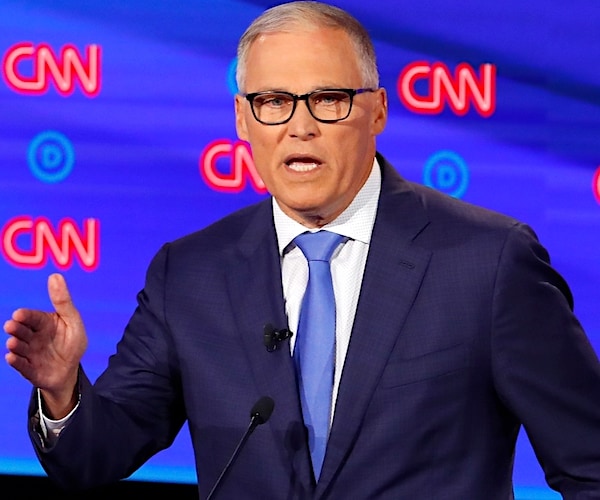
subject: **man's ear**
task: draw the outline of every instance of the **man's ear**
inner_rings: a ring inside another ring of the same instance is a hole
[[[384,129],[387,123],[388,109],[387,91],[383,88],[377,89],[376,98],[376,102],[374,106],[372,129],[373,135],[379,135]]]
[[[248,133],[246,124],[245,111],[245,99],[238,94],[235,94],[235,115],[236,131],[239,139],[244,141],[248,141]]]

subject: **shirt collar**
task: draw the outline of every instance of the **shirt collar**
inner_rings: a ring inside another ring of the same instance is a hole
[[[369,244],[376,214],[381,185],[381,173],[379,165],[375,157],[371,172],[367,180],[348,207],[334,220],[321,228],[337,233],[350,239]],[[292,219],[283,212],[275,198],[272,198],[274,221],[280,255],[283,255],[284,251],[296,236],[308,230],[305,226]]]

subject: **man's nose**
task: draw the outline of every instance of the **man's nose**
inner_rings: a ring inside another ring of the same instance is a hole
[[[319,132],[319,122],[313,117],[308,108],[307,101],[303,100],[304,101],[298,101],[296,108],[288,124],[288,134],[291,136],[303,139],[316,136]]]

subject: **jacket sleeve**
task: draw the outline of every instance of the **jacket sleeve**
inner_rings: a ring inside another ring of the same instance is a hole
[[[498,393],[505,403],[521,420],[550,487],[560,492],[566,500],[600,498],[600,365],[595,351],[573,311],[573,298],[565,281],[550,265],[548,254],[528,226],[516,225],[509,233],[499,261],[493,301],[493,323],[492,346],[494,379]]]
[[[48,447],[41,438],[39,431],[39,417],[37,399],[33,394],[29,410],[30,422],[30,436],[39,459],[48,476],[61,487],[68,489],[86,489],[113,483],[129,476],[155,454],[171,444],[185,422],[185,416],[176,359],[171,342],[169,329],[164,318],[164,289],[163,284],[169,247],[164,247],[156,256],[148,269],[145,287],[138,295],[138,304],[117,347],[116,353],[110,357],[108,366],[93,385],[82,370],[79,381],[80,403],[56,441]]]

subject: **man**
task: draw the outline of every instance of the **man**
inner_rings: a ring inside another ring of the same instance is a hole
[[[79,364],[86,347],[85,329],[61,275],[50,276],[48,286],[55,313],[19,309],[7,323],[7,361],[36,387],[30,408],[32,441],[47,474],[64,487],[83,488],[112,482],[127,476],[172,441],[187,418],[194,447],[201,499],[210,492],[248,423],[248,410],[264,394],[276,401],[273,416],[248,441],[218,493],[224,498],[273,499],[329,498],[510,499],[515,441],[522,425],[527,432],[550,485],[568,499],[600,498],[600,366],[596,355],[573,313],[569,287],[549,265],[547,253],[529,228],[512,219],[464,203],[402,179],[376,150],[376,136],[384,130],[387,113],[386,93],[379,85],[373,48],[364,29],[344,11],[320,3],[294,2],[269,9],[251,25],[239,43],[238,87],[235,104],[237,135],[251,143],[255,164],[273,198],[241,210],[203,230],[164,246],[152,261],[134,313],[107,369],[92,386]],[[331,259],[335,301],[335,370],[329,384],[331,395],[325,455],[316,459],[319,437],[306,404],[304,378],[310,376],[294,359],[302,342],[301,304],[309,273],[298,234],[324,229],[344,237]],[[275,334],[263,344],[263,327],[271,323]]]

